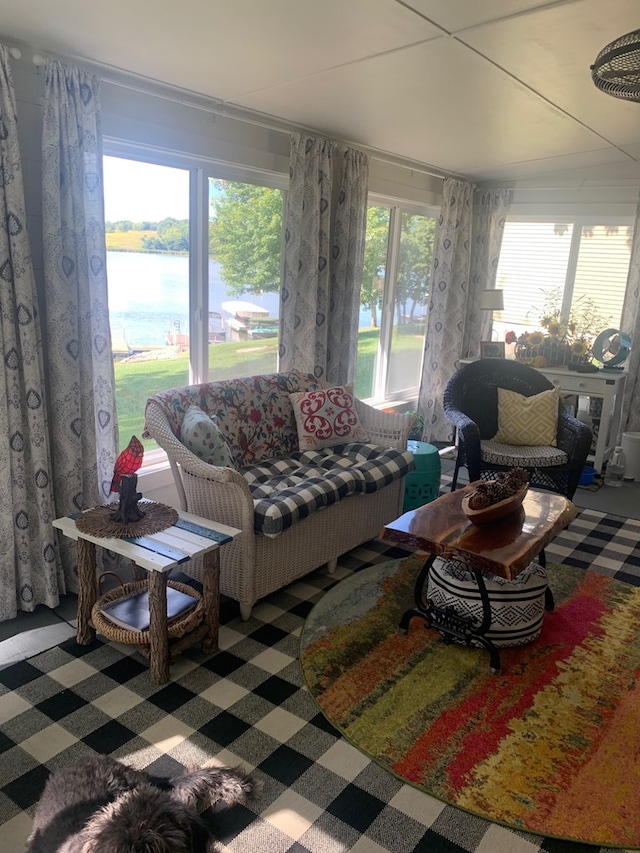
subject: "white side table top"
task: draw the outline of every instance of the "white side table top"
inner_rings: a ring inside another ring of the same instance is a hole
[[[66,536],[75,541],[82,539],[131,559],[138,566],[150,571],[167,572],[194,557],[216,549],[237,537],[243,531],[186,512],[178,511],[179,522],[157,533],[134,538],[101,537],[79,530],[73,517],[62,517],[53,521],[53,526],[58,529]]]

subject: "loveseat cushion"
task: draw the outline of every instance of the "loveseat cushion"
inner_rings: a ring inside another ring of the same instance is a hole
[[[285,458],[266,460],[259,464],[244,467],[239,470],[248,483],[254,502],[254,530],[268,536],[275,536],[299,520],[352,494],[372,493],[403,477],[416,467],[411,452],[360,442],[351,442],[340,446],[318,450],[298,451]]]

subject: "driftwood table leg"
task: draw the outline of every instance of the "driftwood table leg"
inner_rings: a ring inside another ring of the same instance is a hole
[[[149,571],[149,603],[150,617],[149,634],[150,656],[150,673],[153,683],[163,684],[169,681],[169,647],[167,621],[167,601],[166,584],[167,578],[165,573],[157,571]]]
[[[218,651],[219,621],[219,609],[220,605],[219,586],[220,560],[220,550],[216,549],[205,554],[203,563],[204,573],[203,593],[204,617],[207,628],[202,645],[204,653],[213,653]]]
[[[96,547],[94,543],[79,538],[77,542],[78,564],[78,602],[76,639],[78,644],[83,645],[89,644],[95,640],[95,631],[90,622],[92,609],[97,599],[96,556]]]

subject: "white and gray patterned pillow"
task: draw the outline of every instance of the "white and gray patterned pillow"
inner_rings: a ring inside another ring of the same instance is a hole
[[[180,428],[180,441],[196,456],[209,464],[222,467],[234,467],[227,442],[213,419],[199,407],[192,405],[186,411]]]

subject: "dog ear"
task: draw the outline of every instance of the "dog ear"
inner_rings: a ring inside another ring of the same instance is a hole
[[[215,804],[220,808],[229,808],[236,804],[245,803],[256,791],[258,786],[255,780],[241,768],[212,767],[198,769],[187,772],[181,776],[172,778],[170,782],[173,789],[173,796],[189,807],[200,813],[209,807]]]

